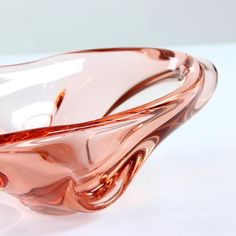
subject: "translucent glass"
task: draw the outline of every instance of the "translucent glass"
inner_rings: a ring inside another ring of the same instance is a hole
[[[217,81],[217,74],[213,65],[206,61],[196,59],[184,53],[160,49],[142,48],[117,48],[72,52],[29,63],[0,67],[0,188],[4,191],[16,197],[27,206],[37,211],[52,214],[65,214],[80,211],[90,212],[107,207],[117,199],[124,191],[140,167],[153,150],[164,138],[206,104],[212,95],[215,89]]]

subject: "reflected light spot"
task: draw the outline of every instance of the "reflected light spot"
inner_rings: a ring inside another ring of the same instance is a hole
[[[51,102],[42,102],[40,103],[35,103],[17,110],[13,112],[13,113],[11,118],[13,126],[19,130],[26,129],[38,128],[41,127],[50,126],[51,120],[54,113],[56,109],[55,104]]]
[[[81,58],[79,59],[73,60],[60,62],[56,62],[53,64],[48,65],[21,71],[5,73],[1,74],[1,81],[3,81],[0,87],[0,97],[2,97],[15,92],[22,89],[40,84],[47,83],[61,79],[79,72],[83,71],[83,64],[85,59]]]

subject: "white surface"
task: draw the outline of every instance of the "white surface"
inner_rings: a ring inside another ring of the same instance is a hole
[[[174,235],[189,236],[236,236],[236,141],[235,137],[236,127],[236,82],[235,78],[236,58],[236,44],[228,45],[203,46],[174,48],[179,50],[186,51],[193,55],[209,59],[215,64],[219,72],[219,83],[215,95],[205,108],[184,125],[168,137],[156,150],[146,162],[123,196],[114,205],[100,212],[89,214],[78,214],[67,216],[54,216],[42,215],[32,212],[21,205],[14,199],[0,192],[0,235],[22,235],[26,236],[31,235],[94,235],[149,235],[170,236]],[[28,57],[1,58],[0,63],[14,61],[20,61],[34,57],[33,55]]]
[[[236,32],[235,28],[236,16],[235,12],[236,6],[236,0],[180,0],[176,1],[156,0],[76,0],[22,0],[18,1],[14,0],[0,0],[0,27],[1,31],[0,46],[0,53],[36,53],[61,51],[90,48],[112,47],[123,46],[144,46],[187,44],[230,42],[236,42]]]

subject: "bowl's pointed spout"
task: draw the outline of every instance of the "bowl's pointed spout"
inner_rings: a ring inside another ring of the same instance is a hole
[[[170,133],[205,105],[212,95],[215,89],[217,81],[217,72],[212,64],[203,60],[198,60],[183,53],[160,49],[140,48],[120,48],[83,51],[65,54],[34,62],[18,65],[0,67],[0,188],[4,191],[15,196],[32,209],[45,213],[64,214],[79,211],[92,211],[104,208],[114,202],[124,191],[144,161],[158,144]]]

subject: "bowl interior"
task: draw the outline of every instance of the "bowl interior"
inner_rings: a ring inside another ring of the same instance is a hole
[[[178,58],[170,51],[154,49],[116,49],[111,50],[85,51],[64,54],[29,63],[0,67],[0,105],[1,109],[0,124],[0,134],[8,133],[36,128],[80,123],[97,119],[141,105],[161,97],[177,89],[183,82],[180,77],[179,68],[183,62],[183,58]]]

